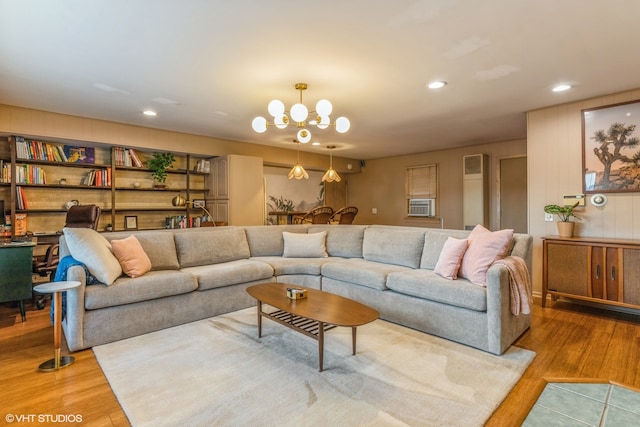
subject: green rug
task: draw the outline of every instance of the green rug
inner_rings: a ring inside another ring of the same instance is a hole
[[[93,350],[113,390],[133,426],[217,425],[226,426],[400,426],[481,426],[498,406],[518,380],[536,354],[513,346],[502,356],[497,356],[380,320],[358,328],[357,355],[351,355],[351,328],[335,328],[325,334],[324,372],[318,372],[317,342],[269,320],[263,320],[263,338],[257,338],[256,309],[252,308],[97,347]]]

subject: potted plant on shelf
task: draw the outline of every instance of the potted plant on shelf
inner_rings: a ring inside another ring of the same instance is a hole
[[[580,220],[581,218],[574,214],[574,209],[578,206],[579,202],[576,202],[572,205],[566,205],[562,206],[553,204],[544,206],[545,213],[557,215],[560,220],[557,222],[558,232],[560,237],[572,237],[574,232],[575,222],[569,221],[572,217]]]
[[[166,187],[165,183],[167,174],[166,169],[173,166],[175,158],[173,153],[159,152],[154,152],[151,157],[146,162],[146,167],[152,171],[152,177],[155,181],[154,188],[164,188]]]

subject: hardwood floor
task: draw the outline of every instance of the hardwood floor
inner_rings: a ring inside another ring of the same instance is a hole
[[[550,302],[544,310],[536,300],[532,327],[516,342],[518,346],[535,351],[537,356],[513,390],[487,423],[488,426],[519,426],[545,384],[544,378],[589,378],[610,380],[640,390],[640,316],[613,312],[581,306],[565,302]],[[47,425],[39,422],[37,416],[82,416],[82,426],[128,426],[128,421],[111,390],[91,350],[75,352],[76,363],[56,372],[44,373],[38,371],[39,364],[53,357],[53,341],[48,308],[40,311],[32,304],[27,304],[27,322],[21,322],[18,308],[7,304],[0,304],[0,383],[2,410],[0,425],[8,414],[25,417],[34,416],[34,422],[21,425]],[[67,354],[65,342],[62,354]]]

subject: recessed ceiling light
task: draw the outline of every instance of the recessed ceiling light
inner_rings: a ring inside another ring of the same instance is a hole
[[[447,85],[447,82],[445,81],[435,81],[428,84],[427,87],[431,89],[438,89],[443,87]]]
[[[569,90],[572,86],[568,84],[561,84],[556,86],[551,90],[554,92],[560,92],[564,91]]]
[[[321,144],[317,141],[315,141],[311,144],[314,146],[318,146]]]
[[[157,116],[157,113],[155,111],[149,110],[144,110],[143,113],[144,115],[149,116]]]

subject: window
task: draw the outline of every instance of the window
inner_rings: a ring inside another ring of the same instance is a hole
[[[434,164],[430,165],[410,167],[406,171],[406,181],[407,199],[418,198],[437,198],[437,165]]]
[[[436,214],[435,203],[437,195],[437,169],[435,164],[425,166],[409,167],[406,171],[406,185],[407,215],[410,217],[432,217]]]

